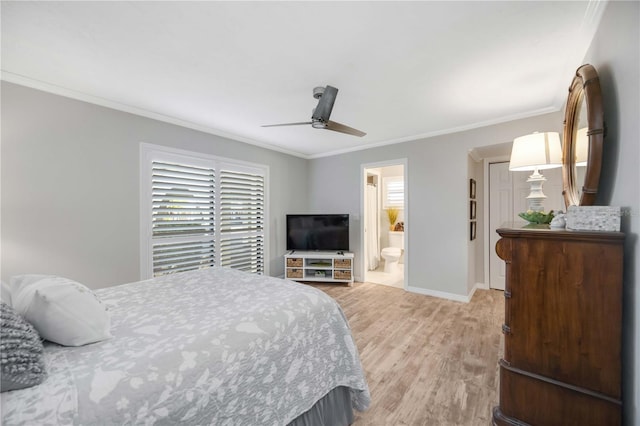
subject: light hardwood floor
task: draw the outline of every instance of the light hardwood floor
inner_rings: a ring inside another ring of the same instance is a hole
[[[503,292],[492,290],[478,290],[468,304],[415,294],[391,287],[367,283],[355,283],[353,287],[331,284],[312,284],[331,296],[340,304],[349,320],[366,374],[372,398],[371,408],[365,413],[356,412],[355,426],[446,425],[491,425],[491,410],[498,402],[498,361],[503,345],[501,330],[504,314]]]

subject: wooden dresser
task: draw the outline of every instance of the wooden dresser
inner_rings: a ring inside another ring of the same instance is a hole
[[[504,357],[500,361],[500,402],[493,412],[493,422],[497,425],[621,425],[621,342],[623,251],[624,234],[615,232],[591,232],[551,230],[545,225],[527,226],[508,224],[496,231],[501,237],[496,246],[497,255],[506,262],[505,305],[505,321],[503,328],[505,339]]]

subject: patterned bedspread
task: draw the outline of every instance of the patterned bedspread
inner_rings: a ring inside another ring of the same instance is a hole
[[[306,410],[332,389],[341,385],[351,388],[354,408],[365,410],[371,400],[355,344],[343,313],[335,301],[322,292],[311,287],[275,278],[252,275],[230,269],[211,268],[205,270],[189,272],[103,289],[96,292],[111,310],[113,339],[77,348],[62,347],[54,344],[45,345],[48,379],[42,384],[32,388],[2,393],[3,424],[80,424],[156,424],[285,425]]]

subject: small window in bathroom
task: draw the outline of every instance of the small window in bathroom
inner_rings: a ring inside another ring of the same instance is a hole
[[[383,178],[383,208],[395,207],[396,208],[404,208],[404,181],[402,176],[396,176],[394,177],[387,177]]]

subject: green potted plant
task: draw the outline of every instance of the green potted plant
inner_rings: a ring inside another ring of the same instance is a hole
[[[538,212],[531,210],[526,211],[528,212],[519,213],[519,216],[532,224],[549,224],[554,217],[554,211],[552,210],[548,213],[543,212]]]

